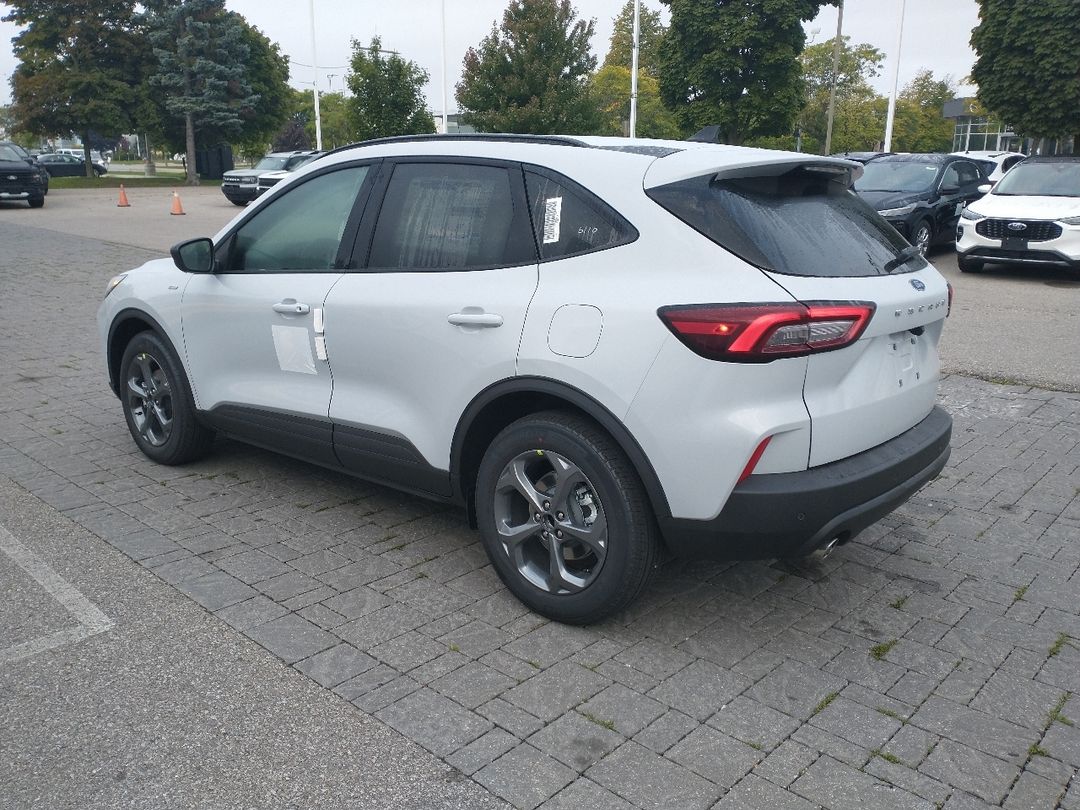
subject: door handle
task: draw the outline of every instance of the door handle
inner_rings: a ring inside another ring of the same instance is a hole
[[[296,315],[307,314],[310,310],[309,305],[297,302],[292,299],[287,299],[273,305],[273,310],[278,313],[285,314]]]
[[[502,326],[504,321],[502,316],[494,313],[474,312],[458,312],[448,316],[447,321],[453,325],[462,326],[487,327],[497,327]]]

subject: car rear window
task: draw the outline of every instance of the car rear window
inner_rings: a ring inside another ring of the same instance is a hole
[[[847,187],[846,176],[827,168],[799,167],[780,174],[732,178],[721,175],[705,175],[648,190],[649,196],[658,204],[720,246],[757,267],[788,275],[823,277],[871,276],[889,273],[884,267],[908,245],[892,227]],[[912,261],[893,271],[921,269],[921,262]]]

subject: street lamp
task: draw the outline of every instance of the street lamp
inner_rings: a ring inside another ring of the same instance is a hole
[[[638,72],[640,37],[640,0],[634,0],[633,34],[632,55],[629,137],[636,138],[637,108],[638,84]]]
[[[891,148],[899,75],[899,68],[903,34],[903,29],[906,7],[906,0],[901,0],[900,18],[893,73],[893,86],[889,101],[885,134],[884,151],[889,152]]]
[[[320,111],[319,92],[317,85],[317,79],[318,61],[316,53],[316,46],[314,0],[309,0],[309,8],[312,52],[313,84],[314,108],[316,131],[316,148],[321,151],[323,147],[322,140],[321,117]]]
[[[328,80],[328,93],[332,92],[332,80],[339,74],[328,73],[326,76]]]

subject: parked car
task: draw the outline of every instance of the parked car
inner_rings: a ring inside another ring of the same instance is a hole
[[[56,153],[38,155],[38,161],[52,177],[81,176],[86,176],[85,164],[82,158],[78,158],[71,155]],[[95,162],[92,169],[96,177],[102,177],[108,170],[104,164]]]
[[[0,146],[7,146],[23,159],[24,161],[35,169],[40,177],[44,194],[47,195],[49,190],[49,174],[33,155],[22,147],[15,143],[10,141],[0,141]]]
[[[22,154],[5,143],[0,143],[0,202],[26,201],[31,208],[41,208],[45,201],[45,191],[38,168],[24,158]]]
[[[855,166],[830,158],[704,143],[592,137],[473,136],[398,137],[336,150],[281,181],[214,237],[183,241],[165,258],[112,278],[97,316],[110,378],[137,447],[157,463],[182,464],[209,452],[216,432],[466,509],[500,577],[527,606],[561,622],[588,623],[627,606],[645,588],[662,543],[676,555],[734,558],[796,557],[844,543],[904,501],[941,470],[949,454],[951,419],[936,403],[939,340],[951,297],[944,278],[848,188]]]
[[[288,177],[291,173],[325,153],[324,151],[315,151],[302,158],[299,162],[292,163],[291,167],[283,170],[267,172],[260,174],[257,179],[256,198],[264,193],[272,187]]]
[[[958,266],[964,272],[980,271],[986,263],[1061,266],[1080,274],[1080,157],[1070,156],[1030,157],[1009,171],[991,192],[962,211],[957,233]]]
[[[979,186],[988,183],[987,172],[978,162],[957,156],[937,154],[896,154],[878,158],[866,163],[863,175],[855,183],[855,191],[904,236],[924,253],[934,245],[953,241],[959,216],[964,207],[980,197]]]
[[[891,152],[861,151],[853,152],[836,153],[831,156],[851,160],[865,164],[872,160],[885,156],[895,154]]]
[[[221,188],[224,195],[235,205],[242,206],[256,198],[259,194],[258,185],[258,178],[265,173],[281,171],[292,171],[309,159],[322,153],[308,150],[291,152],[271,153],[262,158],[252,169],[235,170],[224,173]]]
[[[952,153],[955,155],[968,158],[982,162],[987,171],[989,183],[993,185],[1000,181],[1006,172],[1026,159],[1027,155],[1023,153],[1003,151],[966,151]]]

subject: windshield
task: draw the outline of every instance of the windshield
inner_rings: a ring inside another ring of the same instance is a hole
[[[918,270],[926,266],[922,258],[886,267],[908,246],[904,239],[873,210],[847,188],[846,181],[800,166],[781,175],[730,179],[708,175],[666,185],[647,192],[654,201],[716,243],[755,266],[789,275],[820,277],[878,276],[897,269]]]
[[[1049,162],[1023,163],[1012,168],[997,185],[993,192],[995,195],[1010,196],[1043,196],[1080,197],[1080,162],[1068,161],[1059,163]]]
[[[879,161],[867,162],[862,176],[857,182],[855,188],[859,191],[918,192],[929,190],[938,174],[939,164],[924,163],[909,161]]]
[[[288,158],[284,157],[264,157],[254,166],[254,170],[265,171],[273,171],[285,169]]]
[[[306,155],[290,158],[285,168],[290,171],[294,171],[303,165],[315,159],[319,155]]]
[[[0,160],[9,161],[22,161],[23,159],[21,155],[8,145],[0,145]]]

